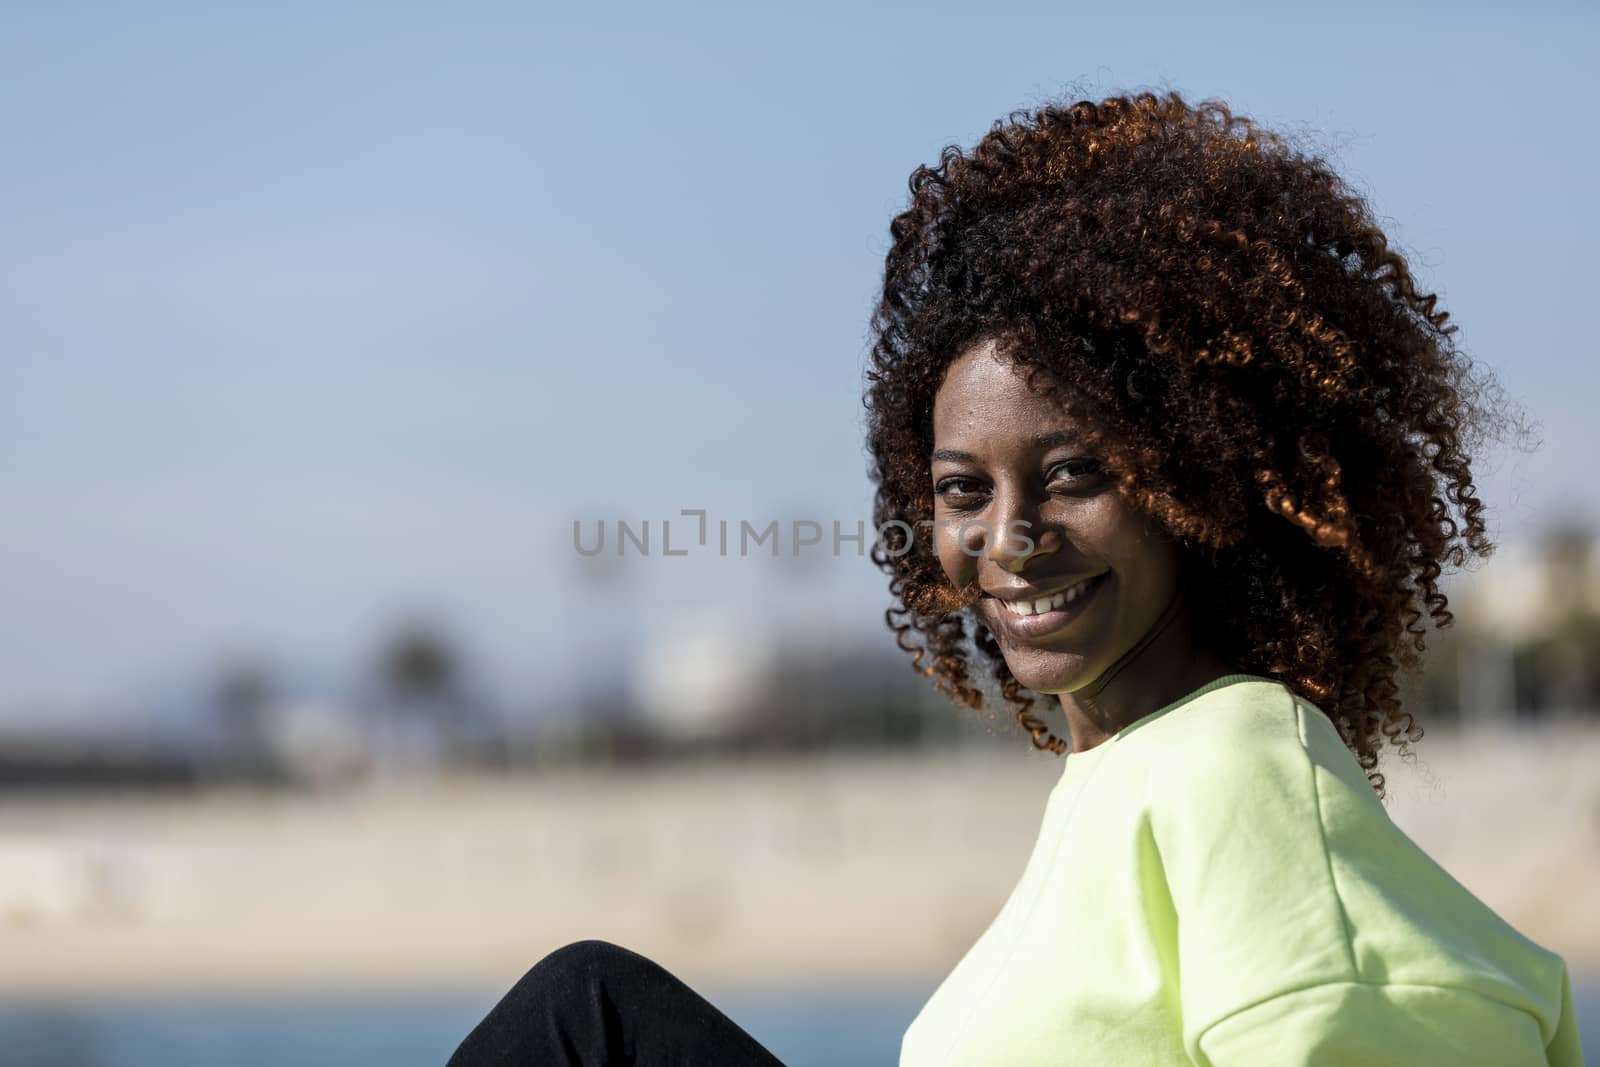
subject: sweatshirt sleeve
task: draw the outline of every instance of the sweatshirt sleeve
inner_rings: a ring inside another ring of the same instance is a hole
[[[1343,982],[1324,984],[1281,994],[1229,1015],[1210,1026],[1199,1037],[1199,1067],[1342,1067],[1354,1064],[1377,1067],[1582,1067],[1568,988],[1563,1027],[1547,1050],[1534,1015],[1470,990],[1436,986]]]
[[[1333,726],[1319,710],[1281,691],[1276,700],[1220,710],[1178,737],[1151,771],[1150,827],[1173,920],[1169,954],[1176,962],[1185,1048],[1200,1067],[1307,1067],[1314,1065],[1513,1065],[1581,1067],[1568,974],[1560,957],[1525,938],[1440,868],[1393,823]]]

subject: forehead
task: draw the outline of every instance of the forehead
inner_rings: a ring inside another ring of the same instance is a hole
[[[1026,382],[1027,369],[998,354],[992,341],[986,341],[967,350],[950,364],[933,403],[933,429],[936,442],[954,438],[1032,437],[1048,431],[1077,430],[1078,422],[1053,399],[1034,392]]]

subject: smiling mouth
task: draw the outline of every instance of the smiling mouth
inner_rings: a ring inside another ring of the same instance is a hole
[[[1050,596],[1027,601],[1011,601],[997,600],[1000,609],[992,613],[997,626],[1013,638],[1022,639],[1036,639],[1053,633],[1068,625],[1081,616],[1110,576],[1109,571],[1083,581]]]
[[[1001,605],[1008,613],[1021,617],[1045,614],[1060,609],[1086,595],[1103,575],[1096,575],[1050,596],[1030,601],[1000,601]]]

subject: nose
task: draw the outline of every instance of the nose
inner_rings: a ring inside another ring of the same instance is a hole
[[[1058,532],[1048,528],[1040,521],[1038,503],[1020,488],[997,491],[992,506],[985,515],[962,528],[961,532],[964,550],[970,557],[986,559],[1013,573],[1021,573],[1033,557],[1053,553],[1059,545]]]

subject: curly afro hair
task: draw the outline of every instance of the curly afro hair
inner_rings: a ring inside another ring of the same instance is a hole
[[[1420,669],[1427,618],[1442,628],[1453,620],[1438,582],[1444,567],[1492,553],[1468,453],[1502,417],[1486,399],[1500,395],[1493,379],[1459,352],[1436,296],[1419,291],[1404,257],[1389,246],[1368,205],[1321,159],[1212,99],[1193,106],[1173,91],[1051,104],[998,121],[968,155],[954,144],[909,177],[910,205],[891,222],[881,298],[874,312],[865,398],[877,529],[913,531],[871,553],[890,578],[889,626],[916,669],[963,706],[981,709],[984,695],[969,675],[968,648],[988,660],[1001,693],[1038,749],[1067,750],[1031,710],[1036,699],[1011,674],[992,635],[967,612],[978,591],[951,587],[933,548],[932,404],[946,367],[973,343],[987,339],[1035,371],[1036,387],[1091,425],[1120,493],[1158,520],[1178,545],[1217,652],[1243,670],[1275,677],[1316,703],[1335,724],[1381,798],[1385,787],[1376,765],[1386,737],[1407,757],[1422,728],[1403,710],[1397,674]]]

